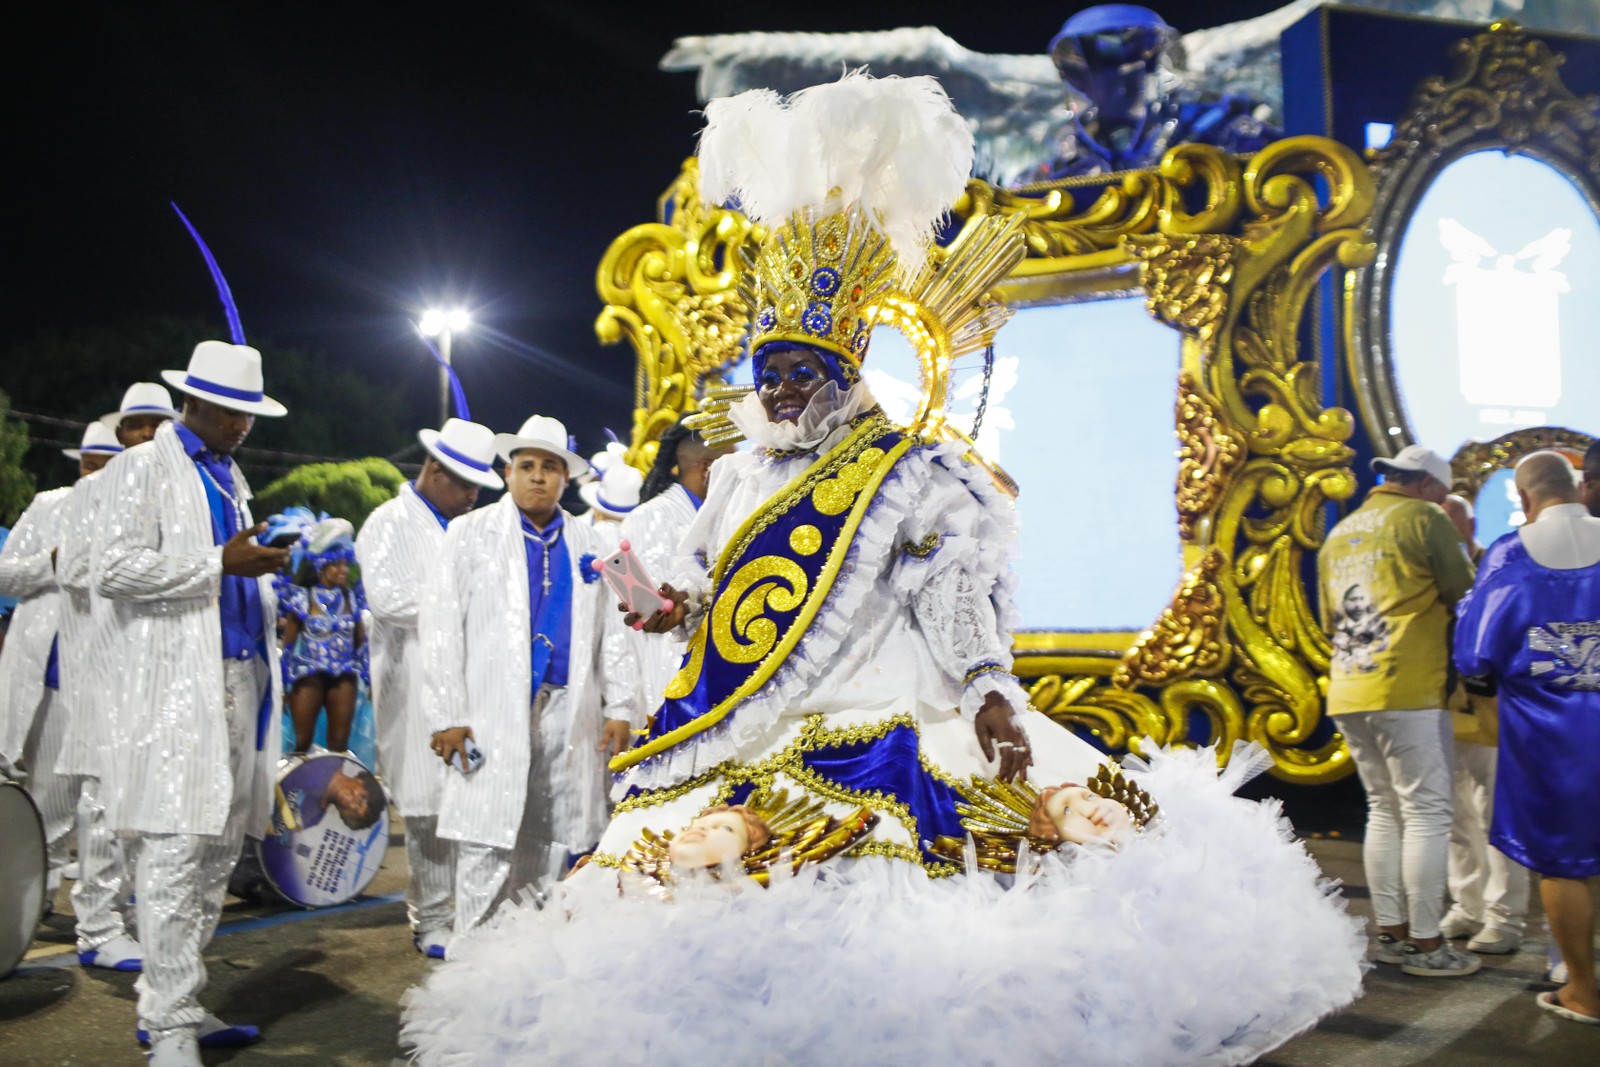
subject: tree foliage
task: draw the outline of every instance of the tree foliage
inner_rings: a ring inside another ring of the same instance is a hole
[[[29,436],[26,426],[18,420],[2,417],[11,408],[10,399],[0,390],[0,525],[11,525],[34,496],[34,479],[23,466],[23,458],[29,447]]]
[[[183,368],[198,341],[228,337],[226,331],[202,318],[144,317],[114,325],[47,330],[0,353],[0,389],[9,390],[17,410],[86,422],[115,409],[125,388],[134,381],[160,381],[160,370]],[[257,484],[285,472],[288,464],[275,465],[249,454],[250,449],[267,449],[326,456],[388,455],[413,442],[401,423],[401,382],[378,383],[322,354],[276,345],[264,337],[250,336],[250,343],[262,352],[266,391],[290,409],[285,418],[257,420],[239,462]],[[77,472],[55,449],[78,444],[74,431],[33,424],[34,445],[24,463],[42,487],[70,484]]]
[[[405,477],[393,464],[383,458],[369,457],[346,462],[310,464],[297,467],[259,491],[252,502],[252,512],[259,520],[292,506],[303,505],[315,511],[347,519],[358,529],[374,509],[396,495]]]

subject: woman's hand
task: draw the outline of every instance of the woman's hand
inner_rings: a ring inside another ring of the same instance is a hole
[[[993,761],[999,753],[999,769],[995,777],[1002,782],[1010,782],[1020,777],[1025,780],[1028,767],[1032,764],[1031,751],[1027,736],[1008,702],[998,693],[989,693],[976,717],[974,725],[980,747],[986,759]]]
[[[672,601],[674,605],[671,611],[656,610],[649,617],[643,617],[638,613],[630,611],[627,605],[619,603],[618,610],[625,613],[623,622],[628,626],[652,633],[667,633],[681,626],[688,614],[687,594],[663,582],[659,589],[661,596]]]

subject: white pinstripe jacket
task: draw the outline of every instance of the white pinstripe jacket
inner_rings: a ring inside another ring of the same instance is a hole
[[[380,771],[400,811],[407,817],[438,815],[446,768],[430,748],[431,728],[421,704],[425,671],[418,634],[418,615],[428,575],[444,552],[445,530],[409,483],[402,485],[398,496],[371,512],[355,541],[373,624],[371,632],[373,699],[377,722]]]
[[[508,849],[513,847],[526,802],[530,763],[531,644],[527,565],[519,513],[508,492],[497,503],[450,522],[440,566],[432,571],[419,625],[427,674],[424,699],[431,730],[467,725],[487,758],[482,768],[468,777],[447,768],[437,830],[441,837]],[[568,686],[546,707],[540,733],[559,749],[547,762],[555,808],[551,821],[558,839],[575,848],[594,844],[605,825],[605,760],[598,750],[604,705],[626,702],[626,693],[608,694],[598,668],[601,633],[596,612],[606,607],[603,582],[586,583],[579,572],[581,556],[601,552],[592,528],[566,514],[564,535],[573,572],[573,598]]]
[[[170,422],[149,442],[124,452],[111,472],[93,570],[95,588],[114,605],[110,617],[119,646],[117,682],[110,690],[111,710],[107,717],[112,742],[102,772],[108,823],[114,831],[221,835],[235,788],[251,790],[250,834],[258,835],[268,826],[275,771],[281,748],[281,690],[274,633],[276,606],[270,578],[259,578],[274,705],[250,783],[235,783],[230,772],[218,601],[221,577],[221,547],[213,544],[211,519],[203,481]],[[244,521],[249,523],[249,487],[235,464],[234,475]]]
[[[44,674],[59,618],[59,594],[50,552],[58,546],[59,511],[72,489],[68,487],[39,493],[22,514],[0,553],[0,593],[19,598],[0,658],[0,759],[13,764],[19,759],[44,695]]]

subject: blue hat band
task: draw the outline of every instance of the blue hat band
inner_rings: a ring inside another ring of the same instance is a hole
[[[478,471],[488,473],[491,469],[491,464],[480,462],[468,456],[457,451],[445,444],[442,440],[436,439],[433,445],[440,452],[446,456],[468,467]]]
[[[597,492],[595,495],[596,503],[605,510],[615,513],[624,513],[631,512],[636,505],[617,505],[609,502]]]
[[[264,392],[238,389],[201,379],[189,373],[185,379],[185,385],[234,400],[258,403],[264,400]]]
[[[124,451],[123,447],[118,445],[85,445],[80,447],[79,452],[95,452],[116,454]]]
[[[164,413],[168,413],[171,409],[158,405],[136,405],[131,407],[123,409],[119,414],[124,415],[148,411]],[[210,386],[214,391],[216,386]],[[191,383],[196,380],[190,379]]]

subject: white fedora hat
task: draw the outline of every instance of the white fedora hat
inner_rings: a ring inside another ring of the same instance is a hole
[[[582,485],[579,490],[579,494],[588,506],[599,511],[620,517],[634,510],[639,504],[644,478],[636,469],[624,463],[615,462],[610,464],[600,480]]]
[[[567,464],[569,475],[574,477],[588,469],[587,461],[570,449],[570,438],[563,423],[551,417],[535,415],[527,419],[516,434],[497,434],[493,443],[498,454],[509,463],[514,452],[526,449],[541,450],[561,457]]]
[[[78,461],[83,453],[93,453],[114,455],[125,450],[118,441],[113,426],[103,419],[89,423],[84,432],[79,448],[62,449],[63,454],[70,459]]]
[[[277,417],[286,414],[286,407],[264,394],[260,352],[252,347],[209,340],[199,343],[195,348],[186,371],[164,370],[160,374],[168,384],[182,392],[231,409],[258,416]]]
[[[487,426],[451,417],[446,421],[441,430],[425,429],[418,432],[418,439],[431,457],[452,473],[469,482],[487,488],[498,489],[503,487],[502,479],[492,470],[495,457],[495,435]]]
[[[153,415],[176,419],[180,414],[174,409],[170,395],[166,389],[158,383],[148,382],[136,382],[125,391],[119,410],[104,415],[102,420],[118,427],[124,417],[139,415]]]

